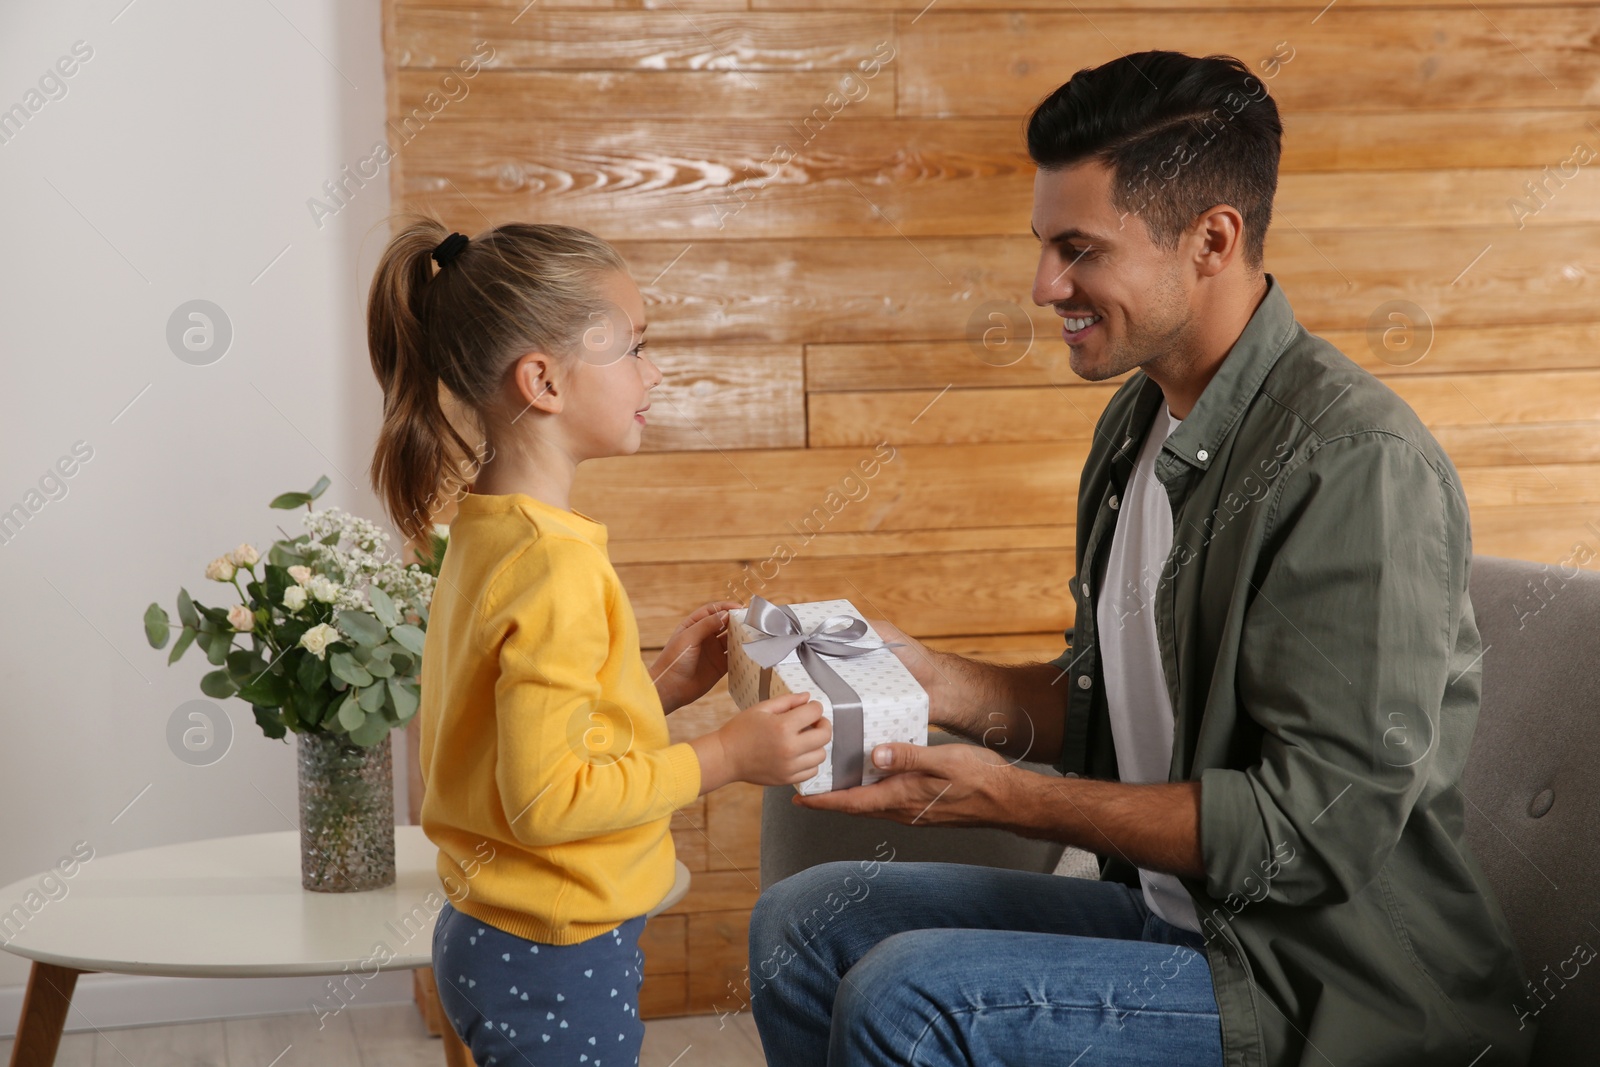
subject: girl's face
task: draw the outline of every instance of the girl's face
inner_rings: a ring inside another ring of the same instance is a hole
[[[643,301],[639,289],[627,273],[618,271],[605,275],[598,289],[608,310],[595,316],[580,337],[576,357],[568,361],[568,389],[561,421],[576,459],[632,454],[638,450],[650,407],[649,392],[663,380],[660,370],[643,354],[645,329]]]

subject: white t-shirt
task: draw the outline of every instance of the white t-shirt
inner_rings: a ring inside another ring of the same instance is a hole
[[[1154,462],[1167,436],[1180,424],[1164,404],[1156,414],[1121,499],[1101,591],[1096,599],[1096,618],[1110,720],[1120,779],[1128,783],[1167,782],[1172,754],[1174,715],[1161,661],[1155,623],[1156,592],[1173,545],[1172,508],[1165,488],[1153,473]],[[1139,870],[1146,906],[1169,923],[1196,932],[1200,929],[1192,899],[1175,875]]]

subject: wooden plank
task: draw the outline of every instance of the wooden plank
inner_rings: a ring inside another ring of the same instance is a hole
[[[759,881],[754,872],[728,871],[712,871],[695,874],[688,894],[661,915],[692,915],[710,912],[733,910],[750,910],[759,894]],[[695,950],[691,943],[690,952],[692,968]]]
[[[1473,550],[1477,554],[1498,556],[1556,564],[1581,558],[1573,555],[1575,545],[1586,544],[1590,553],[1600,552],[1600,526],[1596,526],[1596,510],[1592,504],[1537,507],[1503,507],[1473,508],[1472,513]]]
[[[1029,296],[1038,244],[1030,237],[903,238],[898,237],[780,241],[616,241],[645,295],[653,342],[804,344],[980,338],[996,305],[1009,305],[1032,322],[1040,342],[1059,337],[1060,321],[1049,309],[1035,307]],[[1596,315],[1584,278],[1600,276],[1600,226],[1530,227],[1510,241],[1487,240],[1481,228],[1438,229],[1423,235],[1382,229],[1363,231],[1296,230],[1284,224],[1267,235],[1267,267],[1284,285],[1300,322],[1315,332],[1363,329],[1373,312],[1391,299],[1406,299],[1426,308],[1435,327],[1538,325],[1592,322]],[[441,220],[451,228],[476,231],[484,221],[471,211],[456,217],[444,212]]]
[[[1025,331],[1009,339],[997,333],[1001,343],[987,349],[981,341],[839,343],[805,345],[805,377],[807,392],[874,391],[892,389],[941,389],[948,385],[967,388],[1084,383],[1070,368],[1069,351],[1054,335],[1029,337]],[[1379,377],[1506,370],[1511,352],[1520,371],[1594,368],[1600,348],[1600,323],[1551,323],[1537,327],[1437,327],[1419,359],[1416,348],[1403,354],[1384,348],[1382,330],[1335,330],[1320,334],[1355,362]],[[1132,371],[1107,381],[1120,384]],[[1019,346],[1006,352],[1005,343]]]
[[[749,909],[735,909],[721,912],[697,914],[690,917],[690,939],[694,949],[688,990],[689,1011],[699,1014],[735,1011],[749,1002],[746,984],[749,959]]]
[[[1202,9],[1224,15],[1242,14],[1267,10],[1301,9],[1307,21],[1325,8],[1325,3],[1298,4],[1281,0],[1208,0],[1202,5],[1193,0],[1136,0],[1132,3],[1116,5],[1116,9],[1159,12],[1175,9]],[[750,8],[760,11],[773,11],[806,9],[895,10],[913,15],[928,9],[928,0],[750,0]],[[1061,10],[1060,0],[960,0],[957,10],[986,11]],[[1338,4],[1341,11],[1365,8],[1392,9],[1393,0],[1344,0]],[[1551,0],[1496,0],[1493,8],[1546,7]],[[1407,0],[1407,7],[1463,7],[1463,0]],[[1110,0],[1101,0],[1087,9],[1097,12],[1112,7]],[[558,0],[553,6],[567,6],[577,3],[588,4],[592,0]],[[1594,6],[1594,0],[1570,1],[1563,6]],[[515,0],[496,0],[508,4]]]
[[[645,976],[640,991],[639,1013],[642,1020],[688,1014],[688,973],[684,972]]]
[[[1030,322],[999,311],[990,328],[968,341],[934,341],[813,344],[805,346],[805,378],[808,393],[900,389],[941,389],[947,386],[978,388],[1053,384],[1080,385],[1085,382],[1070,369],[1069,350],[1054,332],[1042,335],[1028,329]],[[1132,375],[1131,371],[1108,381],[1119,384]]]
[[[1087,448],[1065,445],[1001,444],[960,448],[912,447],[880,452],[872,448],[751,451],[714,454],[654,454],[593,461],[580,466],[572,506],[607,523],[613,555],[623,551],[622,542],[657,539],[777,537],[796,543],[828,534],[946,529],[996,525],[1045,526],[1073,520],[1077,479]],[[1004,484],[997,484],[995,471],[1005,471]],[[715,529],[708,528],[708,516],[715,516]],[[758,559],[774,551],[770,543]]]
[[[810,439],[814,445],[839,447],[888,440],[896,445],[1041,440],[1086,442],[1112,391],[1100,386],[1050,386],[951,390],[942,397],[930,390],[814,394],[809,401]],[[1600,370],[1397,377],[1387,382],[1430,427],[1493,427],[1509,423],[1581,422],[1593,419],[1600,392]]]
[[[1413,407],[1430,429],[1443,426],[1488,427],[1510,423],[1581,422],[1593,421],[1600,405],[1600,370],[1521,372],[1400,377],[1386,383]]]
[[[648,980],[651,976],[687,972],[689,967],[688,920],[686,916],[662,914],[649,918],[640,936],[640,947],[645,956],[644,976]]]
[[[1063,631],[1031,634],[963,635],[948,637],[929,637],[925,643],[935,650],[955,653],[970,658],[993,663],[1032,663],[1049,661],[1058,656],[1065,648],[1065,639]]]
[[[1060,323],[1052,311],[1035,307],[1029,295],[1038,244],[1030,237],[1008,237],[692,242],[621,242],[637,279],[652,279],[671,268],[657,283],[644,286],[655,337],[814,343],[889,340],[960,340],[983,333],[990,304],[1008,302],[1031,320],[1040,338],[1059,337]],[[1600,226],[1529,228],[1511,240],[1496,241],[1479,228],[1438,229],[1422,235],[1387,229],[1334,231],[1294,229],[1283,219],[1267,236],[1266,267],[1283,283],[1299,320],[1311,330],[1363,329],[1374,310],[1392,299],[1406,299],[1426,308],[1435,326],[1510,326],[1594,321],[1594,303],[1583,279],[1600,276]]]
[[[799,347],[750,345],[712,346],[652,345],[647,352],[663,373],[663,381],[651,394],[651,406],[640,450],[678,452],[699,450],[804,447],[806,439],[803,357]]]
[[[740,870],[756,873],[759,881],[760,854],[759,847],[759,828],[764,787],[746,782],[736,782],[708,794],[707,819],[711,849],[708,861],[711,870]]]
[[[1025,550],[815,559],[801,556],[781,567],[770,580],[745,573],[736,561],[622,565],[616,569],[631,598],[645,645],[661,642],[688,611],[709,599],[726,596],[732,587],[743,601],[751,592],[792,602],[846,597],[870,617],[889,619],[913,635],[1032,632],[1063,629],[1070,620],[1072,600],[1066,585],[1072,566],[1071,550]]]
[[[408,149],[408,188],[456,211],[468,204],[489,216],[564,222],[592,229],[617,227],[637,238],[699,237],[728,239],[1028,233],[1035,168],[1027,158],[1014,120],[863,120],[852,105],[802,127],[803,108],[781,118],[706,124],[700,119],[550,120],[514,115],[464,121],[493,103],[480,86],[457,106],[446,107]],[[1600,222],[1600,165],[1566,167],[1566,179],[1522,161],[1511,167],[1414,170],[1381,169],[1306,174],[1283,171],[1275,207],[1304,229],[1490,227],[1514,234],[1524,227]],[[859,83],[866,102],[888,98],[894,91],[881,80]],[[1570,142],[1548,161],[1554,167],[1573,154]],[[1524,188],[1530,180],[1545,187],[1541,197]]]
[[[751,536],[730,539],[713,535],[700,538],[638,540],[612,545],[610,554],[613,564],[683,562],[717,558],[745,561],[753,572],[759,573],[758,561],[765,561],[783,543],[811,558],[881,555],[913,555],[938,552],[1071,547],[1074,527],[1069,525],[964,527],[917,530],[821,534],[812,539]],[[1076,492],[1077,473],[1063,468],[1059,473],[1059,492],[1067,496]],[[967,520],[1000,522],[1010,517],[1005,511],[986,515],[974,514]],[[1012,473],[999,468],[989,474],[997,482],[1010,486]],[[1057,518],[1071,517],[1064,508]]]
[[[424,106],[427,93],[435,92],[451,100],[429,119],[441,127],[462,122],[499,122],[508,134],[520,123],[569,123],[574,119],[607,120],[609,126],[625,115],[628,122],[677,118],[697,119],[704,133],[715,136],[717,127],[707,128],[703,116],[716,115],[719,120],[778,118],[798,122],[825,102],[830,93],[843,93],[851,103],[839,113],[857,117],[893,117],[893,68],[885,68],[871,80],[862,79],[860,71],[778,71],[656,70],[591,71],[481,70],[471,79],[460,78],[466,91],[453,85],[441,88],[441,72],[434,70],[403,70],[398,73],[399,115]],[[794,131],[787,131],[782,140],[794,140]],[[1570,138],[1565,138],[1562,150],[1570,149]]]
[[[1266,83],[1281,110],[1404,110],[1413,108],[1562,107],[1600,95],[1600,70],[1574,42],[1593,39],[1597,16],[1590,6],[1542,7],[1537,18],[1518,19],[1509,12],[1492,21],[1480,11],[1463,7],[1455,18],[1442,18],[1439,11],[1384,7],[1350,7],[1311,23],[1304,9],[1261,10],[1246,17],[1223,17],[1206,10],[1172,10],[1153,20],[1147,11],[1130,10],[1060,13],[929,11],[918,17],[898,14],[896,39],[900,114],[912,116],[1022,115],[1079,69],[1098,66],[1129,50],[1129,41],[1144,49],[1170,49],[1193,55],[1220,53],[1238,57],[1258,73],[1271,72],[1265,64],[1283,40],[1294,53]],[[1517,21],[1512,38],[1495,29],[1509,18]]]
[[[1523,168],[1531,179],[1545,165],[1554,165],[1570,156],[1576,143],[1597,144],[1585,110],[1491,108],[1410,109],[1400,112],[1290,110],[1279,113],[1284,131],[1280,169],[1283,174],[1376,169],[1391,170],[1453,168]]]
[[[514,17],[508,8],[458,8],[402,4],[396,7],[395,35],[391,44],[400,68],[454,68],[478,55],[483,69],[590,70],[675,70],[778,71],[855,70],[859,62],[871,59],[879,45],[893,40],[892,14],[704,12],[686,19],[681,11],[562,11],[540,6]],[[492,55],[477,50],[484,41],[491,42]]]
[[[1523,462],[1504,466],[1459,468],[1460,478],[1471,509],[1475,515],[1481,507],[1556,506],[1579,504],[1600,504],[1600,463],[1544,464]]]
[[[749,0],[539,0],[539,7],[549,9],[611,10],[620,11],[670,11],[675,8],[692,11],[733,10],[742,11],[747,9]],[[507,18],[512,18],[530,6],[529,0],[427,0],[427,6],[434,8],[448,8],[460,10],[482,9],[503,12]]]
[[[1600,461],[1600,423],[1590,421],[1582,423],[1504,425],[1493,427],[1442,427],[1432,432],[1458,468],[1531,463],[1535,464],[1588,463]]]

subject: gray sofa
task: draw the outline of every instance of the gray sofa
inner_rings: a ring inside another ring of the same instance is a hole
[[[1467,839],[1507,916],[1529,977],[1537,988],[1520,1007],[1537,1014],[1539,1033],[1534,1065],[1566,1065],[1595,1061],[1594,1035],[1600,1027],[1600,802],[1600,786],[1586,785],[1600,763],[1600,573],[1475,555],[1469,587],[1484,647],[1482,708],[1461,789],[1467,800]],[[793,787],[773,787],[764,796],[761,839],[761,888],[808,867],[832,860],[873,858],[887,841],[897,860],[954,862],[1095,877],[1099,866],[1090,854],[996,830],[914,826],[803,809],[790,803]],[[1575,548],[1573,563],[1593,557],[1595,550],[1586,545]],[[968,743],[935,730],[930,743]],[[1025,768],[1054,776],[1051,766],[1024,763]]]

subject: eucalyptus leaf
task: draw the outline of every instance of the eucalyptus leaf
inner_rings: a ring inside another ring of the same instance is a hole
[[[389,634],[388,628],[371,614],[360,611],[340,611],[336,617],[336,626],[357,643],[370,648],[383,644],[388,638]]]
[[[226,657],[233,647],[231,634],[216,632],[211,635],[211,639],[206,649],[208,661],[214,665],[221,666],[226,662]]]
[[[358,702],[362,710],[369,713],[380,710],[383,705],[387,692],[386,685],[382,682],[377,682],[361,690],[359,695]]]
[[[226,699],[235,695],[238,690],[232,678],[226,669],[209,672],[202,677],[200,687],[204,694],[215,699]]]
[[[423,653],[425,634],[422,630],[409,624],[403,624],[393,628],[390,632],[389,637],[420,658]]]
[[[400,622],[398,610],[392,598],[383,590],[375,585],[370,585],[368,591],[369,598],[373,606],[374,612],[380,622],[386,627],[393,627]]]
[[[166,611],[153,601],[148,607],[144,615],[144,627],[147,640],[151,647],[159,649],[165,646],[170,636],[170,622]]]
[[[270,508],[287,510],[297,508],[309,504],[313,497],[303,492],[290,492],[279,495],[272,500],[269,505]]]
[[[331,479],[327,476],[323,474],[308,492],[307,495],[312,499],[319,498],[331,484]]]
[[[184,588],[180,587],[177,602],[179,617],[185,626],[193,628],[199,626],[199,616],[191,597]]]
[[[395,674],[395,668],[387,656],[372,655],[364,666],[375,678],[387,678]]]
[[[353,698],[353,692],[351,697],[347,697],[341,705],[337,714],[338,722],[348,731],[352,731],[364,723],[366,716],[358,701]]]
[[[347,652],[336,652],[329,659],[329,669],[334,676],[350,685],[361,687],[372,685],[373,676],[364,668]]]
[[[393,705],[399,718],[402,723],[408,720],[417,710],[419,703],[419,693],[409,685],[401,682],[394,678],[389,678],[386,683]]]
[[[353,742],[364,747],[369,747],[380,743],[391,728],[391,724],[379,713],[367,715],[365,721],[350,731],[350,737]]]
[[[185,627],[181,632],[178,640],[175,644],[168,660],[169,665],[177,661],[194,641],[198,632],[194,629]]]

